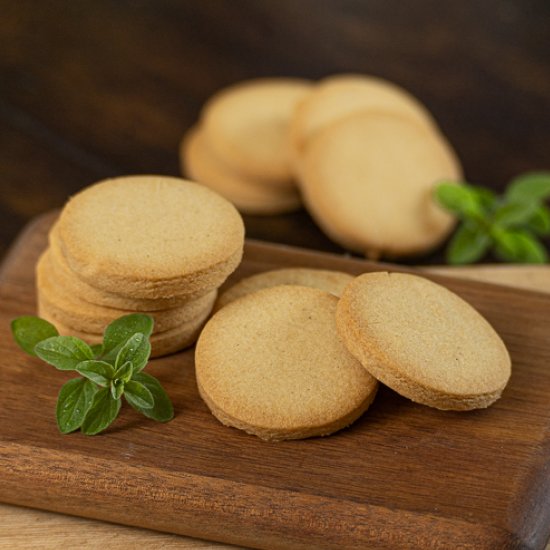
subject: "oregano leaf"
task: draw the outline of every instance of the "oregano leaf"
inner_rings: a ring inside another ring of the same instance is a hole
[[[40,342],[35,347],[35,352],[38,357],[60,370],[76,370],[77,365],[82,362],[93,358],[93,352],[88,344],[78,338],[70,336],[54,336]]]
[[[487,233],[476,227],[463,223],[457,230],[449,243],[446,254],[448,263],[454,265],[474,263],[483,257],[489,249],[491,244],[491,238]]]
[[[56,416],[58,427],[61,433],[65,434],[74,431],[80,427],[86,415],[92,404],[97,388],[91,381],[81,377],[70,380],[63,385],[58,395],[56,410]]]
[[[132,336],[137,333],[142,333],[147,339],[151,334],[153,329],[154,323],[153,319],[148,315],[136,313],[124,316],[116,320],[106,327],[104,334],[103,347],[103,358],[110,361],[115,360],[119,351],[128,340]]]
[[[87,435],[94,435],[106,429],[117,417],[121,406],[121,399],[113,399],[109,388],[102,388],[95,393],[92,405],[86,415],[81,427],[81,431]]]
[[[151,409],[154,405],[154,398],[150,390],[143,384],[134,379],[133,379],[125,384],[124,391],[124,395],[126,399],[130,404],[134,405],[140,409]]]
[[[115,372],[114,367],[107,362],[93,359],[91,360],[84,361],[78,364],[76,370],[83,376],[102,387],[107,387],[114,376]]]
[[[43,319],[33,316],[22,316],[15,319],[11,322],[11,330],[16,343],[27,353],[36,357],[35,347],[38,343],[51,337],[60,335],[54,325]]]
[[[154,377],[141,371],[133,376],[133,380],[141,383],[150,391],[154,399],[154,404],[152,408],[142,408],[131,402],[129,402],[132,407],[143,414],[147,417],[160,422],[166,422],[172,419],[174,415],[173,405],[169,397],[158,380]]]

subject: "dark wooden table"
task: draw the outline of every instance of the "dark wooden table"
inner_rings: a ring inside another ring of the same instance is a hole
[[[203,102],[219,88],[236,81],[259,76],[287,75],[317,78],[336,72],[363,72],[382,76],[405,86],[427,104],[458,151],[469,180],[500,188],[513,176],[525,170],[550,168],[550,3],[546,0],[465,0],[403,2],[383,0],[150,0],[130,1],[0,0],[0,170],[0,257],[27,219],[64,203],[68,195],[104,177],[135,173],[178,174],[177,144],[184,131],[194,122]],[[246,217],[248,236],[338,252],[303,211],[291,215],[265,218]],[[439,261],[437,253],[424,261]]]

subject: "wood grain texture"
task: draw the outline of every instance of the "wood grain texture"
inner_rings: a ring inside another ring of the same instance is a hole
[[[436,0],[404,2],[345,0],[206,0],[199,2],[172,0],[98,0],[91,2],[0,0],[0,161],[2,176],[0,183],[0,255],[26,221],[38,213],[63,204],[68,195],[103,177],[134,173],[178,174],[177,148],[181,136],[196,120],[201,106],[212,93],[234,81],[261,76],[287,75],[316,79],[336,72],[361,72],[380,75],[408,88],[428,106],[457,150],[470,180],[500,190],[510,178],[525,170],[550,169],[547,152],[550,121],[550,42],[547,37],[550,15],[548,0],[486,0],[482,2],[447,0],[444,10]],[[245,217],[249,237],[330,251],[342,251],[318,230],[307,214],[303,212],[270,218]],[[443,261],[439,253],[422,260],[426,262]]]
[[[150,369],[166,387],[175,404],[176,418],[168,425],[156,425],[125,409],[113,427],[100,437],[59,436],[53,420],[55,394],[66,375],[21,354],[11,340],[7,321],[15,315],[34,312],[33,265],[44,243],[51,216],[37,221],[16,244],[0,272],[0,339],[5,366],[0,372],[1,397],[0,420],[0,496],[6,502],[260,548],[465,548],[480,549],[543,548],[550,531],[549,426],[550,373],[546,364],[549,351],[550,297],[477,283],[436,277],[476,306],[495,326],[511,350],[514,366],[513,377],[501,400],[488,410],[468,413],[446,413],[414,404],[383,387],[370,412],[350,428],[328,438],[270,444],[218,424],[197,395],[190,351],[155,361]],[[340,269],[355,273],[381,268],[378,264],[253,242],[247,244],[246,259],[235,278],[278,266],[301,265]],[[33,377],[37,391],[30,397],[21,381],[24,373]]]

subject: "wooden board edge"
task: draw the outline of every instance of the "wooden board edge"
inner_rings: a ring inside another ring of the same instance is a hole
[[[229,543],[267,549],[355,549],[374,547],[383,549],[406,548],[429,548],[433,542],[433,536],[451,542],[455,548],[486,550],[498,548],[502,550],[524,548],[523,542],[514,534],[497,527],[429,514],[397,510],[319,495],[306,495],[296,492],[184,473],[167,473],[153,468],[96,458],[91,464],[78,455],[24,446],[13,442],[0,442],[0,484],[2,500],[12,504],[42,508],[57,512]],[[130,515],[125,514],[129,494],[140,500]],[[42,464],[39,472],[35,466],[36,462]],[[395,528],[387,530],[389,524]]]

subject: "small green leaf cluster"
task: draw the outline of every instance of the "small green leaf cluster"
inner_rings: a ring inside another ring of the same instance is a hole
[[[94,435],[106,429],[119,414],[122,396],[137,411],[156,421],[165,422],[173,418],[173,406],[168,396],[157,379],[143,371],[149,360],[151,349],[149,338],[153,329],[153,318],[143,314],[131,314],[117,319],[106,328],[102,344],[91,346],[79,339],[71,336],[61,336],[52,324],[40,318],[32,316],[23,316],[12,321],[11,328],[15,340],[22,349],[31,355],[36,356],[60,370],[75,371],[82,376],[72,379],[62,386],[58,396],[56,411],[57,423],[60,431],[65,434],[80,429],[85,435]]]
[[[548,262],[548,253],[538,238],[550,235],[550,210],[544,203],[550,196],[550,172],[536,172],[523,175],[511,181],[503,195],[498,196],[487,188],[470,185],[458,185],[454,182],[443,182],[435,188],[435,199],[445,208],[456,215],[461,221],[448,246],[446,253],[448,264],[467,264],[476,262],[482,258],[491,250],[498,259],[506,262],[539,264]]]

